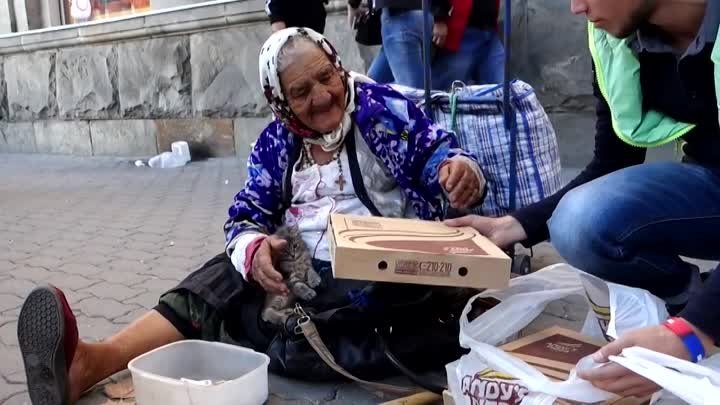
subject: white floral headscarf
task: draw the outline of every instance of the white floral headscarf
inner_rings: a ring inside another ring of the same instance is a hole
[[[355,93],[354,84],[355,79],[365,82],[372,82],[368,78],[345,70],[335,49],[324,36],[308,28],[286,28],[272,34],[265,43],[261,49],[259,57],[259,68],[261,85],[266,98],[274,115],[293,133],[303,138],[307,142],[320,145],[325,150],[333,150],[340,145],[352,124],[351,115],[355,107],[354,97]],[[308,38],[324,51],[330,61],[342,75],[346,91],[346,106],[344,118],[340,126],[332,132],[325,134],[321,134],[304,125],[293,113],[283,92],[278,71],[278,59],[283,47],[290,39],[299,36]]]

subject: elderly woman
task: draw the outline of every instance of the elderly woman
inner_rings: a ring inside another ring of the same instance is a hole
[[[35,289],[25,301],[19,318],[18,333],[32,404],[67,404],[75,402],[84,390],[125,367],[131,359],[162,345],[187,338],[224,341],[247,345],[261,351],[266,351],[279,331],[266,325],[246,331],[246,325],[258,325],[261,307],[252,298],[265,292],[280,294],[289,292],[283,278],[273,265],[286,242],[272,235],[281,224],[295,225],[312,255],[315,269],[324,279],[319,289],[333,289],[326,229],[330,213],[442,219],[445,202],[459,209],[479,202],[485,183],[476,159],[459,149],[453,136],[434,125],[420,110],[393,89],[371,83],[367,78],[345,71],[331,44],[323,37],[310,29],[289,28],[272,34],[260,52],[260,81],[276,119],[259,137],[249,158],[247,184],[235,197],[226,225],[226,250],[161,297],[158,306],[109,339],[96,343],[79,342],[76,321],[62,292],[51,286]]]

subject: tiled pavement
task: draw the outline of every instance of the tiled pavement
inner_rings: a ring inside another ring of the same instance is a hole
[[[22,366],[17,347],[16,320],[23,297],[39,283],[51,283],[65,290],[77,315],[81,336],[86,339],[98,339],[108,336],[154,305],[160,293],[171,287],[192,269],[222,250],[222,226],[228,204],[234,192],[242,186],[243,164],[236,160],[220,160],[196,163],[179,170],[156,170],[136,167],[129,162],[115,159],[90,159],[29,155],[0,155],[0,376],[0,404],[19,404],[26,400]]]
[[[244,180],[244,163],[236,159],[223,159],[192,163],[182,169],[162,170],[139,168],[124,160],[103,158],[79,158],[33,155],[0,155],[0,405],[29,404],[16,337],[16,322],[22,300],[32,288],[41,283],[52,283],[65,290],[77,315],[81,336],[85,339],[101,339],[118,330],[155,304],[159,295],[212,256],[223,250],[222,226],[230,200]],[[351,385],[312,385],[273,378],[271,404],[303,404],[336,403],[372,404],[380,401],[367,392]],[[107,399],[97,390],[80,403],[86,404],[103,404]],[[556,258],[546,249],[540,253],[538,264],[552,262]],[[559,317],[568,318],[567,313],[584,311],[558,307]]]

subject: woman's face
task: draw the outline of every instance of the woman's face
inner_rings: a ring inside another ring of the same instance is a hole
[[[344,115],[345,105],[345,93],[344,84],[340,73],[329,60],[323,51],[313,44],[303,45],[303,51],[295,53],[291,62],[280,75],[281,84],[286,98],[292,111],[301,122],[311,129],[320,133],[328,133],[340,126]]]

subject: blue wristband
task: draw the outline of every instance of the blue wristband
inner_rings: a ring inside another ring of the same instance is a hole
[[[694,364],[704,359],[706,353],[703,345],[691,326],[684,319],[675,317],[676,318],[670,318],[662,324],[671,331],[678,337],[680,338],[690,355],[690,359]]]
[[[690,354],[690,358],[693,363],[697,363],[702,360],[703,360],[705,356],[705,352],[703,344],[695,333],[693,333],[682,337],[683,343]]]

